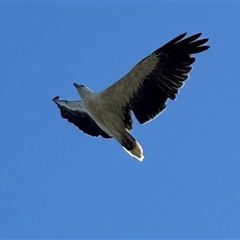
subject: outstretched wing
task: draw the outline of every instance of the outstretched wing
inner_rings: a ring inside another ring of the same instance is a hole
[[[208,40],[207,38],[198,40],[202,33],[199,33],[184,39],[187,33],[184,33],[170,41],[139,62],[130,72],[117,82],[102,92],[103,96],[119,103],[119,105],[133,111],[138,121],[142,124],[152,119],[166,108],[166,102],[168,98],[174,100],[179,90],[184,84],[184,83],[188,78],[188,74],[192,68],[191,66],[195,60],[191,55],[202,52],[208,49],[210,46],[203,46]]]
[[[73,101],[59,100],[59,96],[52,99],[57,105],[60,110],[60,111],[62,118],[66,119],[71,123],[72,123],[85,133],[94,137],[101,136],[104,138],[111,138],[107,133],[100,128],[97,124],[88,114],[84,109],[82,106],[82,101]]]

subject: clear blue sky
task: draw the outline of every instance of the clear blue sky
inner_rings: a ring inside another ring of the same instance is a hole
[[[240,3],[90,3],[28,3],[0,3],[0,151],[0,238],[240,238],[240,93],[239,63],[240,43]],[[152,122],[142,126],[135,121],[133,135],[143,145],[145,160],[141,163],[128,155],[116,141],[89,137],[61,117],[59,111],[51,99],[57,95],[64,99],[78,99],[78,95],[72,83],[84,84],[95,91],[100,91],[126,74],[137,62],[174,37],[184,32],[191,34],[203,31],[203,37],[209,37],[210,50],[197,55],[197,59],[189,80],[181,90],[176,101],[169,101],[167,110]]]

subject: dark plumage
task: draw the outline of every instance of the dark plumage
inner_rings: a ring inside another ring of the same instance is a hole
[[[60,110],[60,115],[61,113],[62,118],[66,119],[71,123],[72,123],[85,133],[94,137],[102,136],[104,138],[112,138],[98,126],[94,120],[86,113],[81,111],[69,111],[69,109],[58,102],[59,97],[58,96],[52,99],[54,100],[52,101],[56,102],[57,105]],[[68,101],[65,100],[62,100],[66,102],[67,105]]]
[[[207,50],[210,46],[201,46],[209,40],[205,39],[194,41],[200,37],[200,33],[182,40],[187,33],[184,33],[169,42],[152,53],[159,59],[154,68],[150,73],[146,75],[139,88],[130,99],[128,106],[134,113],[138,121],[142,124],[150,120],[166,108],[166,102],[168,98],[174,100],[180,88],[188,78],[188,74],[192,68],[191,66],[194,62],[195,58],[191,57],[191,54],[198,53]]]
[[[195,59],[192,55],[207,50],[210,46],[204,46],[208,39],[199,39],[201,33],[196,34],[186,38],[186,32],[175,38],[156,50],[151,54],[143,59],[128,73],[122,78],[111,86],[99,93],[94,93],[83,85],[73,83],[82,99],[83,100],[75,101],[58,100],[58,97],[53,99],[60,109],[62,117],[75,125],[84,132],[92,136],[101,136],[105,138],[115,138],[124,148],[128,153],[141,161],[143,160],[143,151],[141,146],[129,132],[133,126],[133,122],[131,116],[131,110],[141,124],[148,122],[154,118],[166,108],[166,103],[168,99],[174,100],[178,94],[179,90],[184,84],[188,77]]]

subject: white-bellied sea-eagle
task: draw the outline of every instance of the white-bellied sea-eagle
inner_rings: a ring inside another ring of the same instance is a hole
[[[104,138],[115,138],[131,156],[135,157],[142,162],[143,158],[143,150],[141,146],[129,132],[133,127],[133,122],[131,116],[132,111],[141,125],[151,120],[161,113],[166,107],[166,103],[169,98],[174,100],[179,90],[184,84],[195,60],[196,59],[190,55],[206,51],[210,46],[203,45],[209,40],[207,38],[199,39],[201,33],[196,34],[186,38],[186,33],[183,33],[156,50],[137,64],[121,79],[106,89],[101,92],[96,93],[84,86],[74,83],[78,93],[82,100],[73,101],[59,100],[58,96],[52,99],[60,110],[61,116],[76,126],[85,133],[95,137],[100,136]]]

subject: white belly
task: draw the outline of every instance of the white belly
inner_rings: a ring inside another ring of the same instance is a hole
[[[103,104],[99,101],[95,101],[91,99],[92,100],[89,100],[85,101],[85,106],[89,114],[102,130],[104,130],[109,136],[113,136],[116,135],[124,130],[125,130],[125,126],[122,120],[117,112],[118,109],[110,104],[104,103],[106,104]]]

